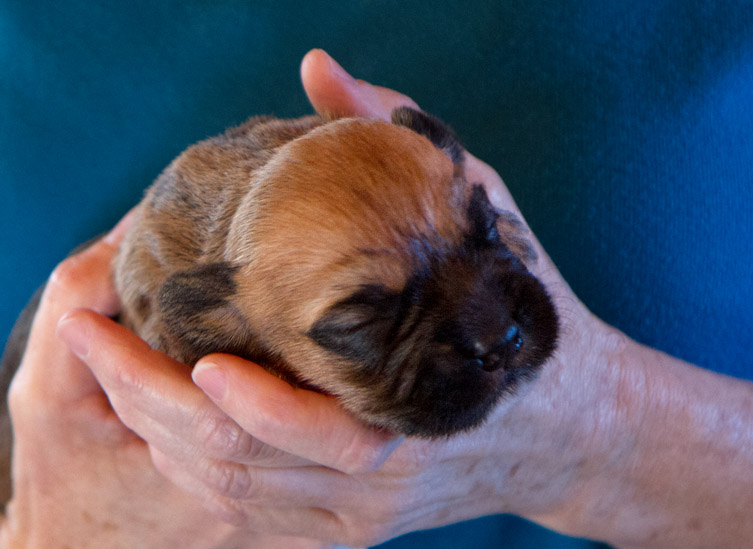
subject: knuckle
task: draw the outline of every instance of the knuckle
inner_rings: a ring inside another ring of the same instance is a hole
[[[33,393],[28,390],[27,383],[23,383],[17,375],[11,383],[7,395],[8,410],[11,418],[15,420],[20,417],[22,412],[34,409],[36,404]]]
[[[249,517],[238,500],[225,498],[217,495],[205,497],[202,502],[203,506],[207,511],[220,520],[228,524],[241,528],[248,526],[249,521]]]
[[[48,286],[53,290],[67,292],[77,289],[88,290],[94,277],[101,272],[100,268],[108,262],[111,254],[106,253],[106,246],[99,241],[93,244],[82,251],[70,256],[57,265],[49,277]]]
[[[208,460],[203,477],[208,487],[217,495],[231,499],[247,499],[251,496],[253,489],[252,479],[248,469],[238,464]]]
[[[56,399],[52,398],[36,380],[25,371],[19,371],[11,381],[6,395],[7,413],[14,430],[23,426],[27,428],[36,425],[35,429],[42,425],[57,425],[67,420],[69,410]]]
[[[119,396],[133,394],[141,394],[147,391],[146,382],[142,374],[128,362],[118,362],[112,365],[111,374],[108,380],[108,395],[116,400]]]
[[[247,456],[252,452],[253,440],[239,425],[229,418],[210,413],[199,417],[197,421],[200,439],[206,451],[212,456],[231,460]]]
[[[82,255],[73,255],[62,262],[53,270],[48,283],[52,291],[69,291],[73,288],[77,288],[85,282],[90,272]]]
[[[24,391],[21,381],[18,375],[16,375],[10,384],[7,395],[7,399],[9,410],[12,412],[19,407],[23,401]]]

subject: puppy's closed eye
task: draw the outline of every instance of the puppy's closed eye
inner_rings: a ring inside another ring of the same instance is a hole
[[[354,119],[327,121],[314,116],[290,121],[262,117],[190,148],[170,165],[147,194],[115,261],[116,285],[123,301],[123,321],[156,347],[191,365],[210,352],[230,352],[259,362],[284,379],[335,395],[349,411],[366,423],[405,434],[428,437],[449,435],[479,425],[498,401],[532,378],[555,349],[558,317],[545,288],[526,268],[535,258],[521,222],[512,214],[493,208],[482,186],[464,179],[464,151],[453,132],[436,117],[407,108],[395,109],[392,123]]]
[[[366,364],[373,364],[384,360],[384,351],[394,339],[397,319],[400,306],[400,294],[388,291],[384,286],[372,284],[363,287],[350,296],[334,304],[316,321],[307,334],[314,342],[338,355]]]

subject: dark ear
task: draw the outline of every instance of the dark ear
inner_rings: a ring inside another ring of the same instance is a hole
[[[498,210],[492,206],[482,185],[476,183],[472,189],[468,206],[467,214],[470,230],[469,237],[474,244],[483,246],[500,242],[506,246],[518,259],[526,263],[534,263],[537,259],[537,255],[533,246],[526,236],[527,230],[523,222],[514,213],[504,210]]]
[[[166,280],[160,291],[158,301],[162,322],[164,351],[177,359],[192,365],[201,357],[212,352],[228,352],[238,354],[249,339],[248,326],[240,313],[233,305],[230,299],[236,292],[235,274],[238,268],[227,263],[221,262],[195,266],[190,269],[175,273]]]
[[[434,145],[445,153],[451,160],[453,164],[460,165],[463,163],[463,149],[454,133],[446,124],[436,117],[430,114],[407,107],[398,107],[391,112],[391,120],[393,124],[400,125],[407,127],[429,139]]]
[[[477,243],[491,243],[499,241],[500,237],[497,225],[499,215],[490,202],[483,186],[475,184],[472,189],[468,207],[467,214],[470,226],[470,235]]]
[[[382,359],[393,337],[397,322],[401,299],[399,293],[391,292],[381,285],[366,285],[352,295],[334,304],[316,321],[307,334],[317,344],[343,357],[367,363],[375,363]]]

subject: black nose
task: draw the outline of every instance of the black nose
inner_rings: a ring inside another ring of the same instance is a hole
[[[497,370],[506,366],[519,351],[523,343],[519,326],[514,323],[508,326],[504,334],[490,345],[484,344],[481,340],[474,342],[474,357],[479,367],[488,372],[492,372]]]

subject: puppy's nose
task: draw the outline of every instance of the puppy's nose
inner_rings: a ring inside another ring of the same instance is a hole
[[[474,356],[479,367],[488,372],[492,372],[497,370],[506,366],[519,351],[523,343],[519,326],[514,323],[507,327],[505,333],[490,345],[478,340],[474,344]]]

